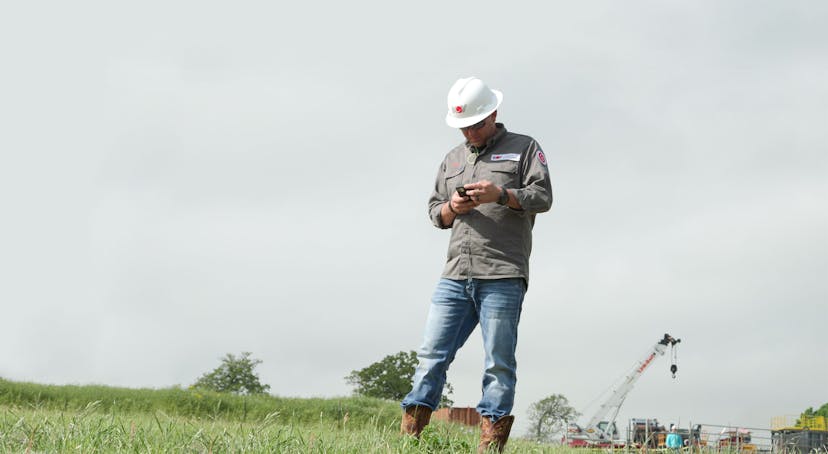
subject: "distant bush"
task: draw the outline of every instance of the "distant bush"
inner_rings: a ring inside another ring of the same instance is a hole
[[[403,399],[412,388],[413,377],[418,363],[416,351],[405,352],[401,351],[395,354],[386,356],[382,359],[362,369],[352,371],[345,379],[347,383],[353,386],[355,395],[399,401]],[[441,407],[450,407],[454,404],[450,397],[453,392],[453,386],[446,381],[439,405]]]
[[[238,394],[264,394],[270,389],[270,385],[263,385],[254,370],[256,366],[263,361],[250,358],[251,352],[243,352],[239,358],[229,353],[222,359],[221,365],[212,371],[201,376],[192,386],[198,388],[219,392],[226,392]]]
[[[816,410],[811,407],[807,408],[803,413],[804,416],[822,416],[828,418],[828,402]]]

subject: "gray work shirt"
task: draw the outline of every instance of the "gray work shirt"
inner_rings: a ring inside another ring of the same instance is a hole
[[[538,143],[529,136],[507,132],[504,126],[498,122],[496,134],[487,142],[486,147],[475,156],[476,149],[467,142],[454,148],[448,153],[440,166],[429,202],[429,212],[433,223],[437,228],[452,229],[445,268],[441,277],[458,280],[472,278],[484,279],[523,278],[528,282],[528,263],[532,245],[532,230],[536,214],[550,210],[552,202],[552,193],[546,159]],[[443,204],[449,201],[458,186],[487,179],[498,186],[510,189],[522,207],[518,210],[493,203],[482,204],[466,214],[458,215],[452,225],[443,225],[440,212]]]

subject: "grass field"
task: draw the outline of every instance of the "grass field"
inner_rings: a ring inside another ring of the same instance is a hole
[[[157,390],[116,388],[100,386],[52,386],[0,380],[0,452],[92,453],[99,452],[172,453],[227,453],[231,452],[286,453],[474,453],[479,433],[476,429],[452,424],[432,423],[419,440],[399,435],[399,407],[393,402],[364,398],[305,399],[264,396],[238,396],[175,388]],[[507,446],[507,453],[565,453],[567,449],[540,445],[513,438]]]

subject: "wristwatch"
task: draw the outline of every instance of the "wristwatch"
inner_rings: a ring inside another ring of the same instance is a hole
[[[509,195],[507,190],[505,187],[501,187],[501,192],[499,197],[497,201],[497,204],[502,205],[507,205],[509,200]]]

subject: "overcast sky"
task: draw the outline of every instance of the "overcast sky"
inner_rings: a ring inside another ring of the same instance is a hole
[[[463,137],[444,123],[446,93],[456,78],[476,75],[505,94],[498,118],[511,130],[536,137],[549,159],[555,200],[551,211],[536,218],[530,287],[524,305],[518,352],[517,425],[522,435],[528,405],[553,393],[563,394],[588,419],[607,388],[624,376],[665,332],[681,338],[676,379],[670,379],[668,357],[659,358],[630,394],[618,419],[656,417],[660,420],[769,427],[771,418],[828,403],[826,340],[828,289],[828,3],[817,1],[606,1],[580,2],[158,2],[18,2],[0,7],[0,207],[0,305],[0,377],[42,383],[161,387],[190,384],[228,353],[253,352],[262,381],[280,396],[339,396],[351,393],[342,377],[389,354],[418,348],[431,294],[442,270],[449,233],[430,226],[426,204],[441,157]],[[475,406],[479,398],[483,351],[477,330],[448,372],[458,406]]]

